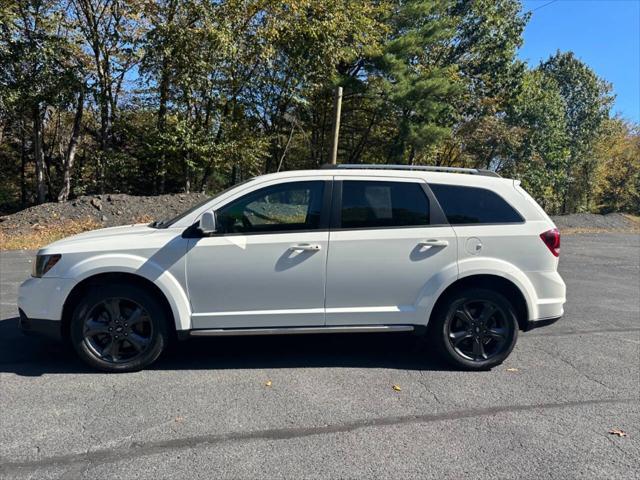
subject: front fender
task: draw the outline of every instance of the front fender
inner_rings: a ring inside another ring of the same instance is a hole
[[[177,330],[186,330],[190,329],[191,308],[185,291],[178,279],[170,272],[166,265],[161,265],[152,258],[148,259],[137,255],[119,253],[101,254],[86,258],[72,266],[64,276],[75,279],[77,284],[93,276],[106,273],[123,273],[137,275],[155,284],[165,296],[171,308]]]

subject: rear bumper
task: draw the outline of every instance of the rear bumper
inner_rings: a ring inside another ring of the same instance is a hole
[[[56,340],[62,340],[61,322],[57,320],[39,319],[28,318],[22,309],[19,309],[19,318],[18,325],[22,332],[27,335],[41,336]]]

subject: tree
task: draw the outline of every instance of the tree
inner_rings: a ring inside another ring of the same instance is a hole
[[[142,4],[137,0],[70,0],[73,7],[72,14],[85,41],[85,49],[93,61],[92,76],[94,81],[88,86],[96,98],[100,114],[100,131],[98,136],[100,153],[97,157],[99,164],[99,189],[104,192],[105,162],[112,144],[112,127],[115,121],[120,97],[126,75],[138,61],[138,46],[140,31],[140,24],[138,17]]]
[[[604,120],[601,134],[595,143],[593,155],[597,160],[597,166],[595,174],[595,204],[597,209],[604,213],[625,211],[636,214],[640,213],[640,129],[619,118]]]
[[[521,90],[509,111],[508,120],[510,124],[519,126],[522,130],[522,138],[517,147],[512,152],[512,156],[504,166],[504,172],[522,180],[524,186],[541,204],[549,213],[557,213],[561,208],[563,192],[567,183],[567,165],[569,161],[569,141],[564,103],[559,87],[553,78],[548,77],[543,71],[533,70],[524,76]]]
[[[557,52],[538,68],[557,83],[563,102],[566,119],[569,144],[569,161],[566,167],[566,183],[562,189],[563,204],[562,213],[568,213],[577,209],[590,207],[590,193],[593,188],[593,175],[595,171],[595,161],[590,152],[603,122],[608,116],[614,98],[611,94],[611,85],[600,78],[571,52]]]
[[[433,55],[437,61],[456,66],[459,92],[453,99],[452,119],[454,126],[452,133],[430,156],[437,165],[452,165],[499,169],[505,164],[520,140],[521,128],[506,121],[506,113],[519,94],[526,68],[522,62],[516,59],[516,51],[522,44],[522,34],[529,16],[521,12],[522,6],[518,0],[460,0],[453,3],[445,12],[455,24],[455,35]]]
[[[70,61],[72,48],[67,38],[60,34],[59,21],[61,14],[56,1],[30,0],[7,5],[3,4],[1,12],[2,19],[0,31],[0,85],[4,93],[4,103],[24,119],[31,118],[32,140],[36,182],[36,198],[38,203],[45,202],[47,191],[45,177],[46,172],[43,148],[43,136],[50,108],[59,107],[67,102],[77,82],[76,66]]]

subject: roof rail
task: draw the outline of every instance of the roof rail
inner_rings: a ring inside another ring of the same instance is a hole
[[[387,170],[406,170],[427,171],[471,174],[494,177],[501,177],[498,173],[490,170],[469,168],[432,166],[418,165],[383,164],[339,164],[335,165],[331,164],[326,164],[321,167],[324,169],[364,169]]]

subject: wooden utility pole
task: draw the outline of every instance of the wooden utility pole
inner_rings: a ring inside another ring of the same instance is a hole
[[[331,160],[331,164],[335,165],[337,162],[337,156],[339,136],[340,123],[343,88],[339,86],[336,89],[334,100],[334,119],[333,128],[332,145]]]

